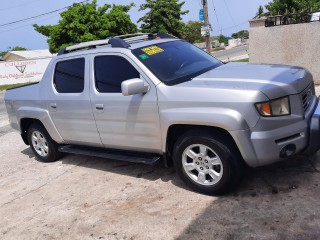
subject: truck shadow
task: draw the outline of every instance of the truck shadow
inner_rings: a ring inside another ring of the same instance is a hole
[[[247,173],[242,183],[237,190],[212,202],[204,211],[196,217],[180,235],[177,239],[282,239],[319,239],[320,233],[320,203],[319,199],[320,193],[320,157],[319,154],[315,157],[311,158],[299,158],[293,159],[266,167],[255,169],[250,169]]]
[[[73,165],[86,168],[90,168],[106,172],[109,172],[121,175],[126,175],[132,177],[141,178],[145,179],[149,181],[155,181],[159,179],[165,182],[171,181],[175,185],[182,188],[188,189],[180,179],[175,175],[176,171],[172,168],[165,168],[162,163],[153,166],[137,163],[122,161],[112,160],[103,158],[87,156],[72,154],[66,154],[59,160],[64,164],[69,165]],[[22,153],[30,158],[35,158],[30,146],[21,152]]]
[[[224,196],[224,198],[243,197],[255,197],[259,195],[276,195],[284,192],[288,193],[309,182],[312,175],[320,173],[320,163],[319,165],[320,154],[309,157],[301,157],[291,159],[268,166],[254,169],[252,168],[247,168],[242,181],[231,193]],[[174,168],[165,168],[162,163],[152,166],[143,164],[120,161],[113,160],[95,157],[84,156],[73,154],[65,154],[60,160],[63,164],[81,166],[79,167],[90,168],[102,171],[125,175],[132,177],[141,178],[151,181],[155,181],[159,179],[165,182],[171,181],[175,186],[192,191],[178,177]],[[26,148],[21,152],[31,158],[35,158],[30,148]],[[317,185],[318,187],[318,183],[313,183]]]

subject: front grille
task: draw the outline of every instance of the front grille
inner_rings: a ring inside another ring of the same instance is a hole
[[[312,89],[312,87],[308,87],[301,95],[302,102],[303,106],[304,112],[306,112],[309,106],[312,99],[313,94]]]

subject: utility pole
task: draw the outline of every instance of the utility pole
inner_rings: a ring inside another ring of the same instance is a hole
[[[210,33],[211,29],[209,21],[208,6],[207,0],[202,0],[204,12],[204,22],[205,26],[209,27],[208,28],[208,32],[206,38],[206,49],[207,53],[211,54],[211,46]]]

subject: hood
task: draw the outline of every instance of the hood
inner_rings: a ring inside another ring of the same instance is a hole
[[[181,85],[193,87],[206,88],[210,87],[217,88],[233,89],[256,90],[263,92],[268,98],[273,99],[288,95],[296,94],[301,92],[313,81],[312,76],[308,71],[300,67],[281,65],[253,64],[247,63],[228,63],[198,76],[191,81],[183,83]]]

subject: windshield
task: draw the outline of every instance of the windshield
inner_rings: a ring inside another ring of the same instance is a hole
[[[173,85],[188,81],[197,76],[221,65],[222,63],[202,50],[184,41],[171,41],[173,42],[168,42],[141,48],[135,49],[132,52],[158,79],[167,85]]]

